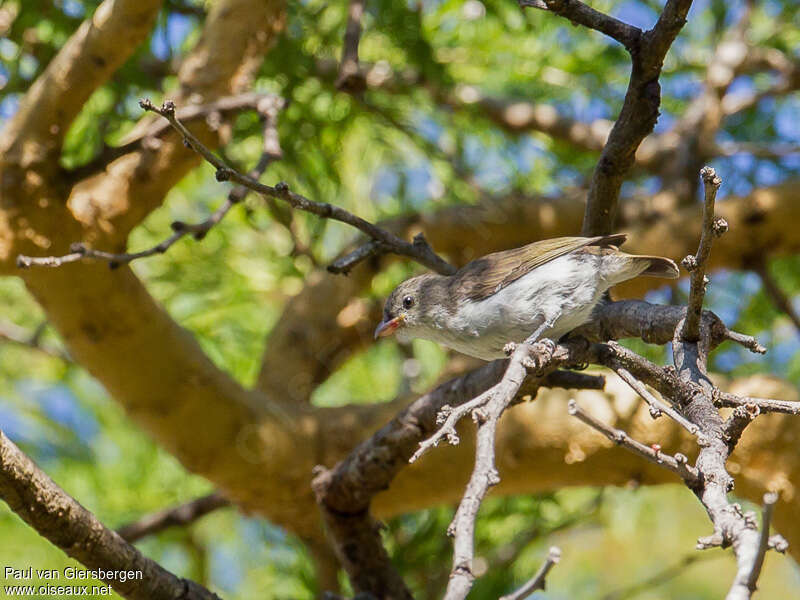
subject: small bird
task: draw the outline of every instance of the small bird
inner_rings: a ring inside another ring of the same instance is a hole
[[[451,276],[424,274],[405,281],[396,288],[386,301],[382,320],[375,330],[375,339],[395,333],[400,341],[421,338],[431,340],[465,354],[488,361],[505,357],[504,348],[508,343],[532,342],[546,337],[556,341],[564,335],[589,320],[593,310],[611,286],[642,275],[675,279],[679,276],[678,266],[669,258],[626,254],[617,247],[627,239],[625,233],[592,237],[563,237],[539,241],[518,248],[486,255],[467,264]]]

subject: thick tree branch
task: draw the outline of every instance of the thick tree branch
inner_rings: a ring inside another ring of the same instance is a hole
[[[630,80],[623,105],[593,173],[588,194],[582,230],[584,235],[595,235],[611,233],[614,228],[619,193],[623,179],[633,164],[636,150],[646,136],[652,132],[659,114],[660,98],[659,76],[665,55],[683,25],[692,0],[668,0],[654,28],[644,33],[637,46],[631,51],[632,67]]]
[[[105,82],[132,53],[150,31],[162,2],[158,0],[105,0],[71,37],[26,93],[17,110],[0,135],[0,152],[5,161],[17,163],[26,168],[34,164],[54,171],[63,138],[70,124],[94,91]]]
[[[177,598],[204,600],[219,600],[217,596],[195,582],[177,577],[143,555],[134,547],[97,520],[95,516],[62,490],[0,431],[0,497],[24,520],[42,536],[90,569],[107,571],[141,572],[142,578],[99,577],[126,598],[148,600],[173,600]]]

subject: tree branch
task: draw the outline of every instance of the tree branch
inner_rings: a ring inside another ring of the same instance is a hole
[[[568,402],[568,413],[599,432],[611,441],[625,448],[643,458],[653,463],[666,468],[673,472],[683,479],[690,488],[698,485],[700,481],[700,475],[695,467],[689,465],[687,457],[681,454],[677,454],[673,457],[660,451],[660,446],[656,445],[647,446],[629,436],[624,430],[612,428],[583,410],[573,399]]]
[[[769,533],[771,520],[774,507],[778,499],[778,494],[771,492],[764,495],[763,502],[761,533],[757,553],[753,560],[753,564],[747,580],[747,586],[751,593],[756,591],[757,587],[757,583],[768,547],[770,538]]]
[[[580,25],[596,30],[614,39],[624,46],[629,52],[633,52],[637,49],[642,33],[640,29],[594,9],[578,0],[519,0],[519,6],[524,7],[530,7],[549,11],[570,20],[573,24]]]
[[[358,49],[361,33],[361,25],[364,9],[365,0],[350,0],[348,7],[348,16],[338,77],[336,83],[336,87],[351,92],[362,92],[366,86],[366,81],[360,68],[359,63]]]
[[[214,492],[181,505],[147,515],[135,521],[122,526],[116,530],[118,535],[128,542],[133,543],[145,537],[175,526],[185,526],[218,509],[230,506],[230,501],[219,492]]]
[[[718,236],[727,231],[728,226],[725,221],[715,219],[715,198],[721,182],[713,168],[705,167],[700,172],[704,185],[705,195],[702,232],[697,254],[684,257],[682,264],[690,273],[690,280],[691,286],[687,313],[682,334],[684,340],[695,342],[699,339],[700,318],[706,286],[708,281],[705,275],[706,266],[710,252],[713,237]]]
[[[220,600],[217,596],[195,582],[177,577],[141,553],[117,534],[105,527],[96,517],[63,491],[0,431],[0,495],[13,511],[45,538],[90,569],[106,571],[107,576],[99,577],[124,597],[139,600],[172,600],[179,598],[202,600]],[[124,580],[114,575],[115,571],[142,573]]]
[[[73,243],[70,248],[70,254],[58,257],[35,257],[20,254],[17,258],[17,266],[21,268],[36,266],[57,267],[86,258],[108,262],[109,267],[113,269],[139,259],[165,253],[178,241],[188,235],[199,241],[205,238],[209,231],[221,222],[234,206],[242,202],[250,192],[249,188],[239,184],[231,189],[224,203],[201,223],[186,223],[182,221],[175,221],[170,225],[174,233],[156,245],[141,251],[130,253],[113,253],[90,248],[82,243]],[[278,113],[284,104],[282,99],[271,96],[260,96],[251,100],[260,112],[265,122],[262,145],[262,153],[256,165],[246,176],[253,180],[258,180],[264,173],[269,165],[283,156],[277,139],[277,121]],[[227,106],[247,107],[251,105],[240,102],[228,102]],[[203,111],[195,111],[188,114],[203,114]]]
[[[560,561],[561,555],[561,550],[554,546],[549,549],[547,557],[545,561],[535,575],[528,582],[512,593],[503,596],[498,600],[522,600],[526,598],[535,591],[545,589],[545,579],[551,569]]]
[[[644,138],[652,132],[659,114],[660,98],[659,76],[665,55],[683,25],[692,0],[668,0],[654,28],[644,33],[639,40],[638,45],[631,50],[632,69],[628,87],[621,111],[609,135],[591,179],[582,229],[583,235],[598,235],[613,232],[621,183],[634,162],[636,150]]]
[[[140,102],[143,109],[155,112],[167,119],[170,123],[184,138],[191,147],[217,169],[217,178],[221,181],[232,180],[262,195],[284,201],[294,208],[308,212],[324,218],[330,218],[350,225],[391,249],[395,253],[412,258],[435,271],[444,274],[451,274],[455,272],[455,268],[435,254],[421,234],[415,237],[413,243],[408,243],[389,232],[335,205],[313,201],[291,191],[286,183],[280,182],[274,187],[262,184],[243,174],[228,167],[195,137],[175,116],[175,105],[167,101],[159,110],[148,99]]]
[[[4,160],[29,165],[38,163],[39,169],[49,161],[55,162],[70,124],[94,91],[105,82],[132,53],[150,31],[161,5],[161,0],[105,0],[81,25],[65,44],[30,88],[20,103],[19,108],[0,134],[0,154],[5,155]]]
[[[47,321],[43,321],[32,333],[25,329],[11,322],[0,322],[0,342],[5,342],[39,351],[47,355],[69,363],[71,360],[70,356],[62,350],[49,344],[43,343],[41,339],[42,334],[47,325]]]

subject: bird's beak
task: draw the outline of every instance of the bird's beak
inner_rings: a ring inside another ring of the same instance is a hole
[[[374,339],[388,336],[393,334],[401,325],[403,321],[402,316],[398,316],[388,320],[384,318],[377,326],[374,333]]]

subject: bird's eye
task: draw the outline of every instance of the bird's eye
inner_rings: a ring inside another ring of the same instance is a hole
[[[404,309],[410,309],[414,304],[414,298],[411,296],[405,296],[402,301]]]

